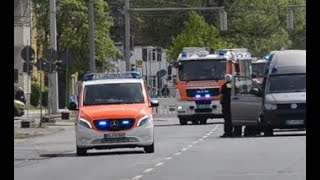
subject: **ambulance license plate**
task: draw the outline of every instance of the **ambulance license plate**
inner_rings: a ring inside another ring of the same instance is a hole
[[[121,138],[125,137],[125,133],[113,133],[109,134],[104,134],[104,138],[106,139],[111,138]]]

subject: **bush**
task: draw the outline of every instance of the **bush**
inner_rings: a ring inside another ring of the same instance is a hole
[[[31,93],[30,100],[30,104],[36,107],[39,105],[40,91],[40,84],[37,82],[32,82],[31,85]]]
[[[36,107],[38,107],[40,102],[40,83],[36,82],[32,82],[31,87],[31,91],[30,104]],[[47,107],[48,101],[48,88],[46,87],[42,87],[42,106]]]

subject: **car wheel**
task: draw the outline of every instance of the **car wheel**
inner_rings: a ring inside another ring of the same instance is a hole
[[[154,143],[151,144],[153,145],[145,146],[144,149],[145,153],[154,153],[155,149],[154,151]]]
[[[258,133],[258,129],[255,127],[246,126],[244,132],[244,136],[256,136]]]
[[[187,121],[183,118],[179,118],[180,125],[186,125],[187,123]]]
[[[85,156],[87,153],[87,149],[83,148],[77,147],[76,152],[77,156]]]
[[[264,136],[273,136],[273,128],[271,127],[266,127],[264,130]]]
[[[242,135],[242,126],[234,126],[234,136],[239,137],[243,136]]]

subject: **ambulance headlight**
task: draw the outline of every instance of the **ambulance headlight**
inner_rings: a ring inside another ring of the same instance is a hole
[[[83,126],[90,129],[92,128],[92,126],[89,121],[83,118],[79,118],[79,119],[78,123]]]
[[[149,121],[151,121],[151,118],[149,116],[146,116],[142,117],[142,118],[138,120],[138,122],[137,126],[139,126],[139,127],[144,125],[145,124]]]

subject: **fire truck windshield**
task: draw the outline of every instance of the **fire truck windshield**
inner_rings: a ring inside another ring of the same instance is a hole
[[[261,78],[259,77],[263,77],[265,69],[266,63],[266,62],[262,63],[252,63],[252,73],[256,75],[256,77]]]
[[[226,61],[223,59],[219,60],[215,59],[214,60],[210,59],[206,59],[204,60],[195,60],[181,61],[181,63],[179,66],[178,70],[179,80],[182,81],[192,81],[211,80],[223,80],[226,73]]]

